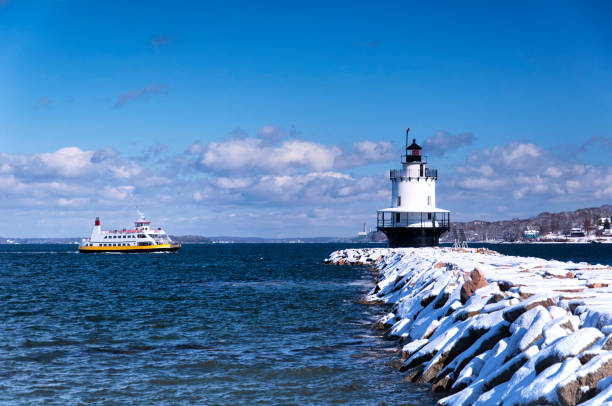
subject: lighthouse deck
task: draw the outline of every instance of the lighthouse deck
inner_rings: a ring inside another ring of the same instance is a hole
[[[394,227],[418,227],[437,228],[447,230],[450,228],[450,212],[446,210],[434,208],[421,211],[417,211],[407,208],[398,207],[394,208],[390,208],[377,211],[377,228],[381,229]]]
[[[425,167],[421,172],[420,170],[418,176],[413,175],[409,169],[394,169],[390,170],[390,179],[401,179],[424,178],[432,178],[437,180],[438,176],[438,170],[431,168]]]

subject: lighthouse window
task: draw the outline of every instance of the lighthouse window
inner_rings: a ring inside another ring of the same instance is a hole
[[[423,177],[424,175],[424,166],[422,163],[420,166],[420,176]]]
[[[399,223],[400,221],[400,213],[396,213],[396,222]]]
[[[400,206],[401,206],[401,196],[398,196],[397,201],[397,205]]]
[[[427,205],[430,206],[431,206],[431,196],[428,196],[427,199]]]
[[[430,221],[432,217],[432,213],[428,213],[428,218]]]

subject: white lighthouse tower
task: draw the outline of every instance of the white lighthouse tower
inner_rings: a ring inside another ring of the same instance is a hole
[[[409,128],[406,132],[406,153],[402,157],[402,169],[389,171],[392,184],[392,194],[391,207],[377,211],[377,229],[387,234],[389,247],[417,247],[438,245],[440,235],[450,229],[450,211],[442,209],[436,207],[435,185],[437,178],[437,169],[427,168],[427,160],[422,157],[422,147],[416,144],[416,140],[412,139],[412,144],[408,145]]]

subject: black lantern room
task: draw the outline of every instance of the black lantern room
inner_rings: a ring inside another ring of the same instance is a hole
[[[415,139],[412,140],[412,144],[408,145],[408,134],[411,128],[408,128],[406,132],[406,154],[405,158],[406,158],[405,162],[421,162],[421,153],[422,147],[417,144]]]

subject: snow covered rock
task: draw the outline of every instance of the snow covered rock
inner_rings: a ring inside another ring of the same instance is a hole
[[[594,396],[596,393],[597,384],[604,378],[612,376],[612,352],[607,352],[592,359],[584,365],[577,369],[570,377],[559,383],[556,390],[560,403],[564,406],[571,406],[576,405]]]
[[[365,264],[376,270],[378,278],[375,288],[362,300],[367,304],[386,304],[390,310],[374,327],[385,330],[385,337],[399,340],[401,348],[398,352],[404,362],[400,370],[404,372],[406,381],[432,384],[432,390],[445,391],[449,394],[439,401],[439,405],[575,405],[601,405],[612,400],[612,267],[501,255],[486,249],[418,248],[337,250],[326,259],[325,263],[350,265]]]
[[[462,303],[464,303],[474,294],[476,290],[486,286],[488,284],[481,270],[475,268],[470,275],[470,279],[466,280],[463,284],[461,288],[460,295]]]
[[[543,349],[538,356],[534,366],[536,373],[539,373],[553,364],[560,362],[569,357],[576,356],[590,347],[603,337],[603,334],[598,330],[594,328],[583,328],[568,336],[561,339],[549,346]]]

